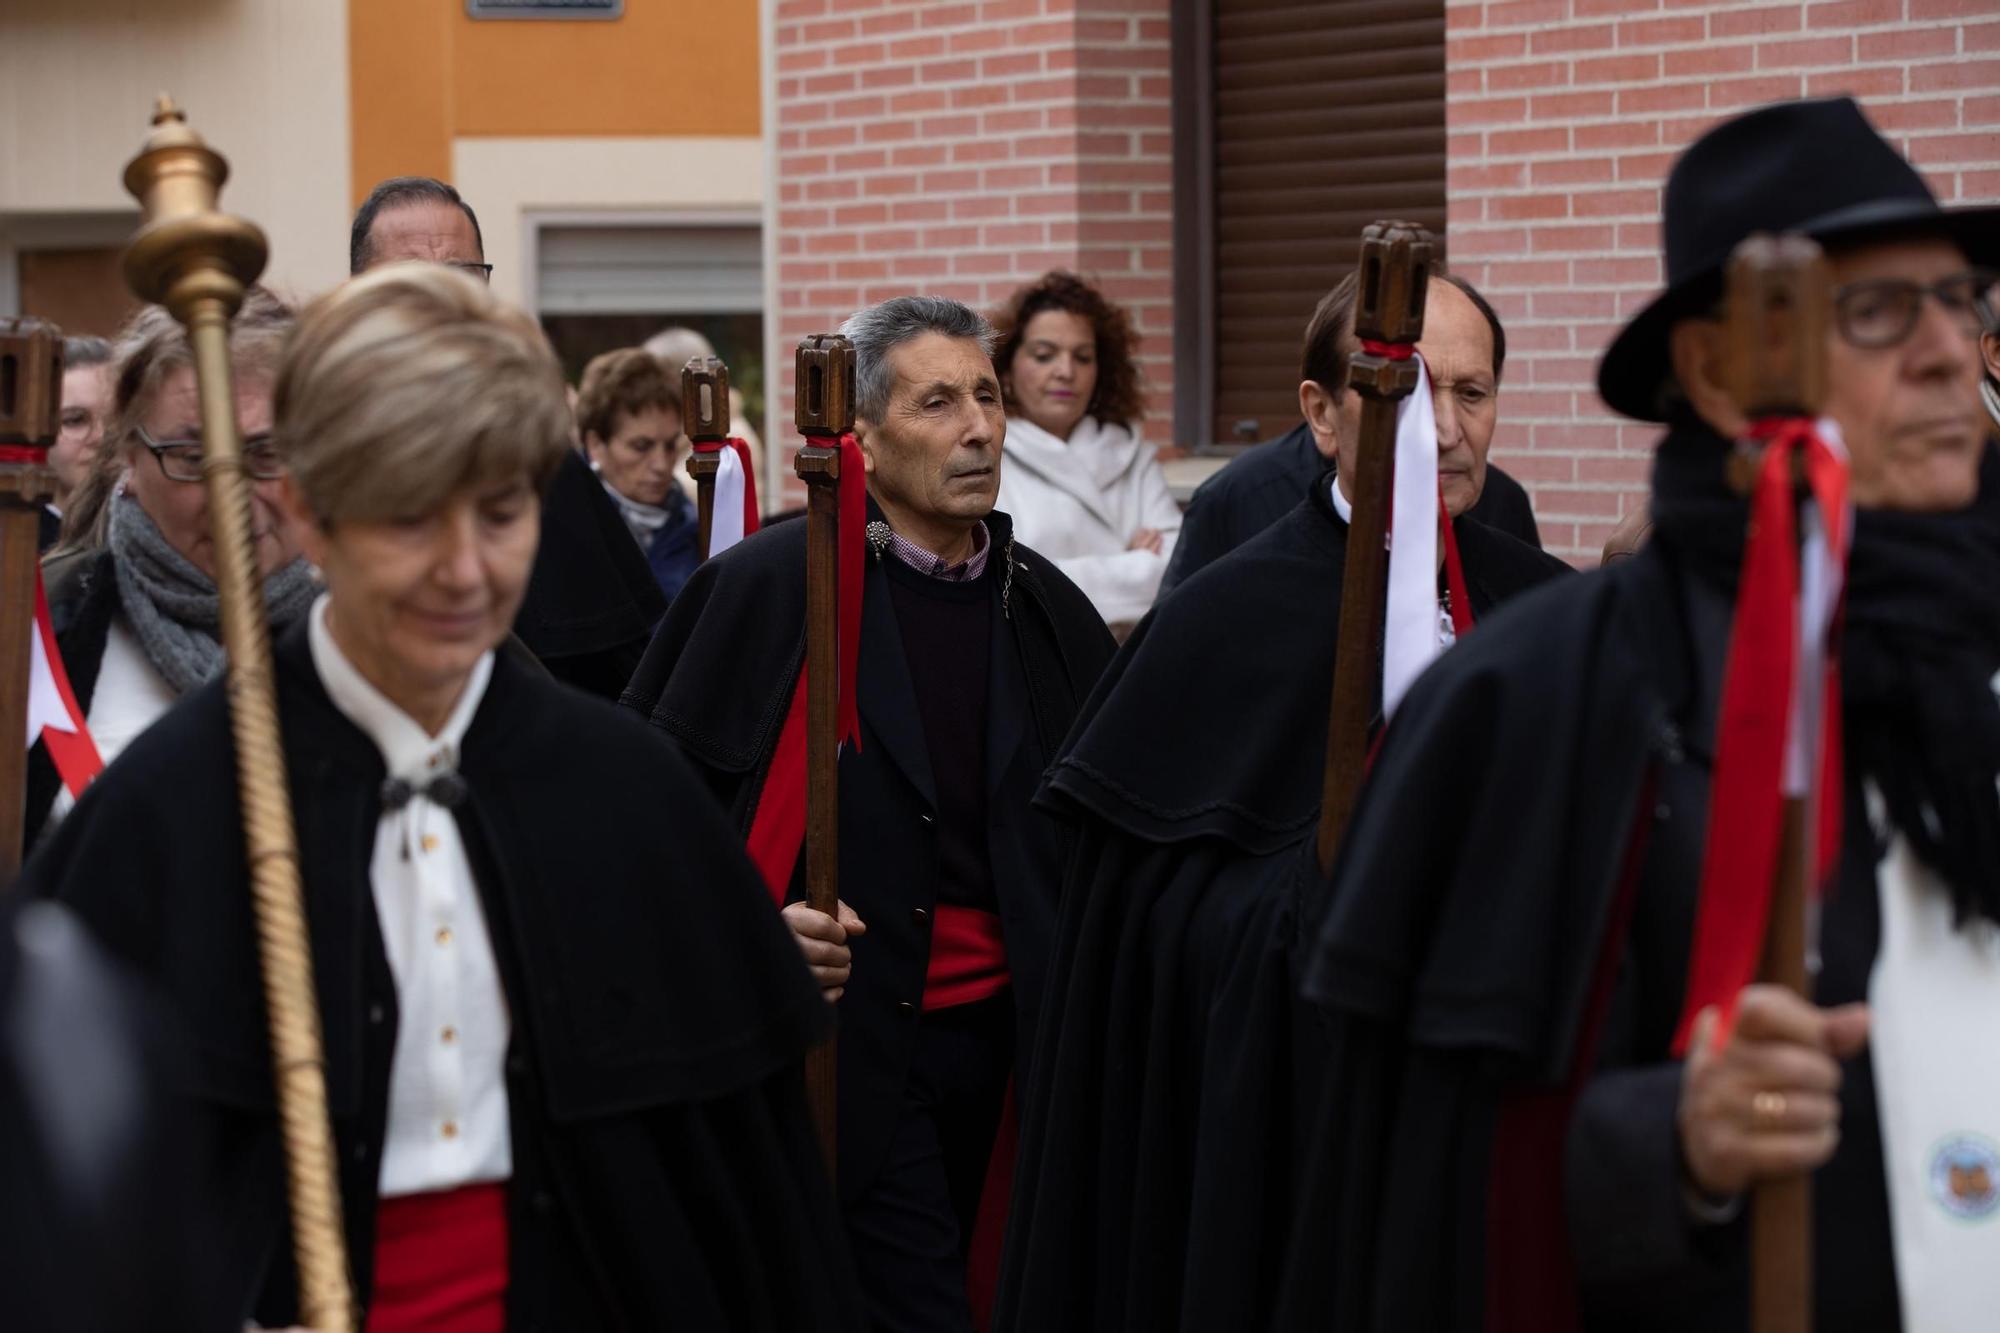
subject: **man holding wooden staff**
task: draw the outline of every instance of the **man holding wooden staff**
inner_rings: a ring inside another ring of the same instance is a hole
[[[1029,807],[1038,780],[1113,647],[1086,598],[1046,560],[1014,541],[1008,519],[995,511],[1005,422],[986,319],[955,301],[907,296],[861,311],[843,326],[855,363],[854,441],[818,437],[840,425],[802,407],[816,458],[838,447],[841,486],[866,475],[865,533],[852,531],[843,505],[839,542],[865,541],[854,692],[858,723],[838,754],[838,912],[826,915],[806,905],[800,839],[771,840],[772,811],[804,797],[789,724],[805,652],[808,524],[779,523],[708,561],[675,602],[625,700],[673,736],[734,815],[829,999],[838,1001],[837,1179],[851,1243],[877,1333],[945,1333],[972,1328],[967,1256],[976,1239],[997,1237],[1011,1136],[1002,1126],[1014,1074],[1031,1052],[1052,942],[1062,847],[1058,825]],[[831,350],[816,339],[800,360]]]
[[[1360,269],[1325,296],[1306,331],[1299,399],[1325,453],[1339,461],[1286,518],[1194,576],[1139,625],[1098,687],[1039,800],[1081,827],[1068,875],[1048,1032],[1023,1114],[1023,1156],[1000,1304],[1001,1328],[1029,1331],[1256,1328],[1267,1310],[1288,1224],[1292,1085],[1316,1079],[1307,1050],[1295,1061],[1290,939],[1325,891],[1313,861],[1337,655],[1359,684],[1354,760],[1363,759],[1371,719],[1429,659],[1509,597],[1567,570],[1557,559],[1464,517],[1480,496],[1497,409],[1504,343],[1497,317],[1470,286],[1437,273],[1426,233],[1392,222],[1368,229]],[[1343,578],[1359,565],[1349,526],[1373,525],[1375,625],[1348,640]],[[1381,557],[1393,469],[1400,481],[1396,552]]]
[[[1666,291],[1624,329],[1600,366],[1600,391],[1621,413],[1665,424],[1652,482],[1653,538],[1637,555],[1524,603],[1417,684],[1386,737],[1345,839],[1304,986],[1323,1014],[1333,1069],[1279,1315],[1288,1327],[1434,1329],[1954,1330],[1989,1326],[2000,1292],[1992,1245],[2000,1212],[2000,1047],[1991,1039],[2000,978],[2000,702],[2000,540],[1970,504],[1984,447],[1977,399],[1978,261],[1992,257],[1996,212],[1949,214],[1849,99],[1767,106],[1719,126],[1686,150],[1665,187]],[[1813,1207],[1786,1236],[1784,1201],[1809,1172]],[[1809,999],[1758,978],[1808,975]],[[1802,237],[1820,243],[1826,259],[1794,262]],[[1815,938],[1803,905],[1823,891]]]

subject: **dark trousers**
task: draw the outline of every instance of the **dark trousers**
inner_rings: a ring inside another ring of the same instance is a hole
[[[845,1210],[848,1233],[874,1333],[970,1333],[972,1326],[965,1285],[966,1251],[1014,1063],[1015,1017],[1011,991],[982,1001],[923,1014],[896,1128],[881,1169],[866,1194]]]

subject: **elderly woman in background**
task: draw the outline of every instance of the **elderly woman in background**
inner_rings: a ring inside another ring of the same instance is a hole
[[[191,349],[182,326],[160,306],[140,310],[119,340],[108,430],[91,470],[68,504],[65,543],[45,565],[52,622],[68,678],[101,757],[108,763],[185,693],[223,674],[224,660],[202,464],[202,429]],[[271,390],[283,342],[295,322],[292,309],[263,288],[252,288],[230,332],[237,416],[251,483],[251,518],[267,611],[279,627],[299,620],[312,599],[313,581],[278,502],[280,466],[271,437]],[[26,810],[30,839],[74,804],[39,741],[31,754]]]
[[[1171,554],[1181,517],[1153,452],[1135,431],[1144,410],[1134,355],[1136,341],[1127,314],[1081,278],[1059,270],[1018,291],[994,320],[1000,340],[994,359],[1009,411],[998,506],[1012,517],[1019,537],[1051,558],[1086,594],[1113,630],[1128,628],[1150,608]]]
[[[274,645],[278,703],[307,900],[349,1259],[369,1329],[638,1328],[752,1331],[858,1329],[852,1286],[803,1093],[803,1053],[828,1027],[828,1012],[737,839],[669,743],[642,723],[496,652],[519,607],[538,543],[541,492],[562,459],[570,426],[559,366],[534,323],[464,275],[426,264],[371,271],[309,306],[277,377],[275,435],[288,472],[282,501],[326,585],[307,618]],[[182,1086],[217,1153],[202,1197],[228,1201],[239,1221],[219,1258],[235,1322],[293,1323],[297,1293],[282,1254],[286,1205],[225,689],[196,693],[110,767],[26,870],[29,891],[58,898],[150,981],[193,1056]]]
[[[682,407],[677,389],[679,376],[669,377],[659,360],[643,349],[622,349],[597,356],[586,366],[578,392],[575,412],[579,434],[588,460],[644,554],[662,593],[671,601],[697,566],[697,518],[695,508],[675,481],[676,463],[681,457]]]

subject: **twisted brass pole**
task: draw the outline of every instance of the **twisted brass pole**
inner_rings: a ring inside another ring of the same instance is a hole
[[[320,1019],[276,701],[269,631],[253,545],[250,502],[235,411],[228,332],[246,285],[263,269],[265,238],[252,223],[220,213],[215,203],[228,166],[186,125],[184,115],[163,95],[153,118],[154,131],[125,174],[126,187],[144,206],[144,223],[125,254],[125,273],[135,293],[165,305],[188,329],[194,356],[203,431],[203,453],[239,787],[287,1177],[301,1322],[323,1333],[354,1333],[355,1323],[332,1133],[328,1116]]]

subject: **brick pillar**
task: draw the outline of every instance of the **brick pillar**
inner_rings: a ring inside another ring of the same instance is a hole
[[[1549,549],[1591,564],[1616,520],[1643,502],[1655,428],[1621,421],[1595,395],[1595,363],[1622,321],[1651,299],[1661,280],[1657,227],[1660,187],[1674,155],[1706,128],[1740,109],[1785,97],[1852,93],[1878,126],[1922,166],[1946,204],[2000,201],[2000,7],[1991,0],[1824,0],[1759,3],[1651,0],[1450,0],[1447,13],[1449,236],[1453,265],[1486,291],[1508,326],[1509,360],[1493,457],[1530,486]]]
[[[779,0],[775,22],[779,341],[787,359],[771,373],[790,417],[790,348],[804,335],[832,330],[855,309],[891,296],[916,293],[954,297],[989,312],[1018,285],[1056,266],[1079,270],[1132,310],[1142,335],[1151,406],[1147,434],[1164,442],[1170,425],[1171,164],[1168,0],[979,0],[975,3],[886,3],[882,0]]]

